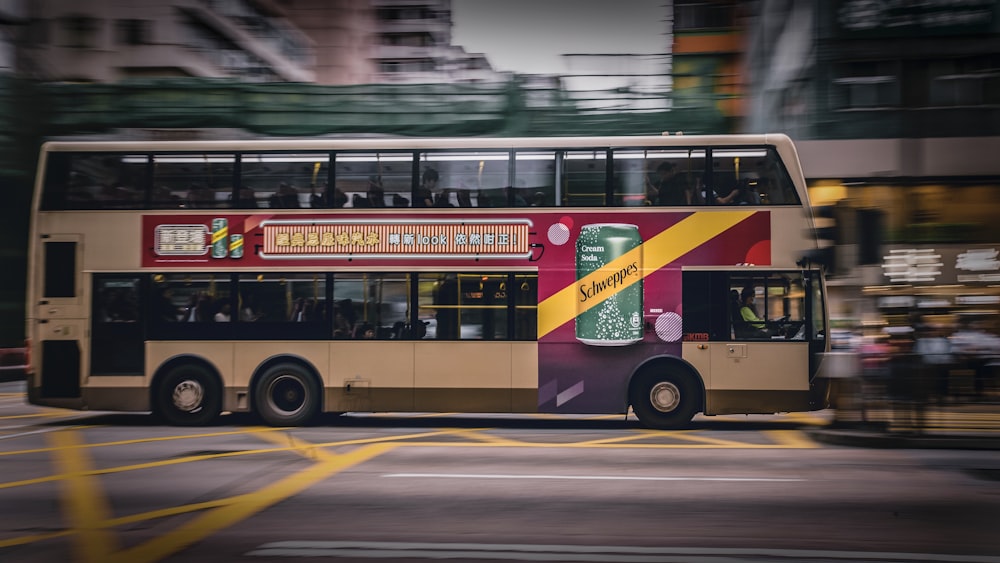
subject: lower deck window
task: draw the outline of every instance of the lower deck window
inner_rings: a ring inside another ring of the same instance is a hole
[[[535,340],[537,332],[537,274],[443,272],[439,273],[167,273],[151,275],[147,304],[150,337],[168,339],[224,339],[451,340]]]

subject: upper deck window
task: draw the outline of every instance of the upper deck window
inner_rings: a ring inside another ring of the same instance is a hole
[[[801,200],[774,147],[758,146],[730,147],[693,146],[672,148],[642,147],[556,149],[426,150],[298,152],[280,151],[175,153],[157,152],[48,152],[42,202],[42,210],[116,209],[236,209],[469,208],[677,206],[731,204],[760,205],[798,205]]]
[[[318,208],[333,206],[333,199],[327,202],[325,198],[328,194],[330,154],[326,153],[242,153],[240,161],[240,171],[238,188],[234,207],[244,209],[269,208],[273,209]]]
[[[143,155],[125,155],[114,153],[50,153],[48,157],[44,187],[43,209],[122,209],[142,207],[147,179],[147,157]]]
[[[157,154],[152,156],[153,175],[152,180],[154,201],[166,201],[177,202],[179,207],[195,209],[206,208],[223,208],[232,206],[235,181],[234,169],[236,161],[235,154],[190,153],[192,154]]]

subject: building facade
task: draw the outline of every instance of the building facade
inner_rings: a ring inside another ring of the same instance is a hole
[[[672,12],[672,45],[670,49],[672,60],[672,104],[679,110],[711,104],[728,120],[730,130],[735,132],[745,114],[745,97],[744,88],[748,78],[744,77],[748,9],[747,3],[730,0],[674,0]]]
[[[970,303],[1000,312],[1000,288],[991,260],[969,260],[968,256],[986,256],[1000,248],[1000,227],[994,219],[1000,212],[1000,113],[1000,2],[989,0],[898,2],[760,0],[754,4],[751,24],[747,26],[747,112],[743,127],[746,132],[783,131],[797,140],[814,204],[838,204],[848,211],[849,223],[841,225],[842,245],[838,253],[842,266],[831,280],[831,293],[838,297],[833,317],[855,322],[885,322],[886,304],[910,303],[918,314],[923,302],[930,313]],[[882,242],[878,262],[857,259],[862,231]],[[878,210],[879,232],[864,231],[867,210]]]
[[[314,42],[286,18],[280,5],[268,0],[164,0],[153,2],[130,2],[122,0],[38,0],[27,3],[27,33],[22,45],[26,62],[22,73],[44,81],[116,82],[124,79],[166,77],[234,78],[244,81],[276,82],[312,82],[316,79]]]
[[[492,81],[503,80],[502,75],[495,72],[484,54],[467,53],[463,47],[452,44],[452,19],[451,0],[370,0],[375,15],[377,36],[372,51],[376,72],[375,83],[455,83]]]
[[[282,8],[289,21],[310,38],[313,42],[315,57],[315,83],[333,85],[353,85],[374,83],[377,72],[374,49],[378,38],[375,11],[370,0],[278,0],[277,4]]]

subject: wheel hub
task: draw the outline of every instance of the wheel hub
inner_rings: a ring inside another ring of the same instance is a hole
[[[305,407],[306,391],[301,382],[296,377],[288,375],[276,377],[271,383],[268,390],[268,400],[271,407],[284,413],[289,414],[293,414]]]
[[[175,387],[172,396],[173,405],[179,410],[185,412],[193,412],[197,410],[201,407],[204,397],[204,390],[202,386],[198,381],[192,380],[185,380],[178,383]]]
[[[657,411],[666,413],[674,411],[678,407],[680,403],[681,394],[679,389],[674,383],[668,382],[659,382],[650,389],[650,403]]]

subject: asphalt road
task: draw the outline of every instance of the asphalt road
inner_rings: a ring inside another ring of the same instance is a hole
[[[827,423],[828,413],[698,419],[689,431],[645,431],[633,420],[610,417],[431,415],[367,415],[325,419],[315,426],[294,429],[262,427],[250,417],[226,416],[215,427],[183,428],[159,426],[149,416],[76,412],[25,406],[22,383],[2,383],[0,397],[0,561],[146,562],[151,561],[285,562],[294,561],[613,561],[617,562],[870,561],[1000,561],[1000,453],[989,451],[870,450],[830,446],[811,441],[807,429]]]

